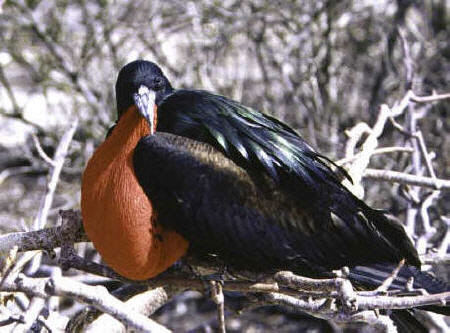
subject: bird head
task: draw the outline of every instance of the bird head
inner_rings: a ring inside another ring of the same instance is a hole
[[[120,70],[116,84],[116,96],[119,119],[132,105],[136,105],[139,112],[142,116],[146,118],[149,123],[151,133],[154,130],[155,108],[165,97],[173,91],[171,84],[157,65],[151,62],[142,60],[136,60],[126,65]]]

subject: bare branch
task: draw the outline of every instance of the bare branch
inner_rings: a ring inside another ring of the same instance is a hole
[[[435,175],[431,165],[430,157],[426,150],[425,144],[422,135],[417,137],[431,176],[435,183],[431,187],[427,179],[412,179],[410,175],[401,176],[400,174],[393,171],[385,172],[384,174],[367,168],[371,157],[375,152],[378,144],[378,139],[381,135],[388,119],[396,125],[394,118],[404,113],[411,101],[417,101],[426,102],[435,101],[450,97],[450,94],[422,97],[417,97],[412,90],[409,90],[401,101],[390,108],[386,104],[381,105],[379,114],[375,124],[372,129],[366,123],[359,123],[350,130],[345,132],[349,138],[346,148],[346,155],[345,162],[350,160],[353,162],[349,170],[351,176],[355,183],[353,186],[346,184],[352,188],[358,196],[362,196],[363,192],[363,188],[360,184],[361,177],[382,179],[384,180],[400,182],[422,186],[438,188],[447,187],[447,181],[443,180],[435,179]],[[361,152],[355,155],[354,150],[358,142],[365,132],[369,134],[362,146]],[[396,124],[404,133],[405,131],[400,125]]]
[[[436,176],[433,167],[432,168],[431,155],[427,151],[426,145],[421,131],[417,131],[414,135],[414,136],[417,140],[418,141],[420,150],[424,159],[425,160],[427,169],[431,177],[431,178],[436,179]]]
[[[127,305],[111,295],[109,293],[106,288],[99,286],[88,286],[78,282],[76,282],[69,278],[60,277],[58,278],[50,278],[46,284],[45,291],[52,295],[65,296],[71,297],[88,304],[91,304],[95,307],[104,312],[112,315],[123,323],[127,327],[136,329],[141,331],[152,332],[170,332],[164,326],[160,325],[141,314],[133,311]]]
[[[401,309],[433,304],[441,305],[450,300],[450,292],[432,295],[399,296],[394,293],[387,295],[380,295],[379,289],[373,292],[361,291],[354,291],[350,281],[343,277],[328,279],[314,279],[298,276],[290,272],[279,272],[272,278],[277,282],[224,281],[223,290],[257,294],[257,302],[294,306],[298,310],[304,311],[337,321],[362,320],[375,322],[368,310],[385,309]],[[158,288],[146,297],[142,296],[145,304],[156,303],[148,310],[142,311],[130,306],[142,302],[136,301],[130,302],[128,306],[107,293],[105,288],[89,287],[72,279],[60,277],[33,279],[20,275],[17,279],[7,278],[0,290],[8,292],[21,291],[33,296],[45,298],[51,295],[68,296],[88,303],[120,320],[121,322],[136,328],[151,327],[146,325],[154,325],[143,321],[133,310],[148,314],[167,300],[169,296],[166,289]],[[175,290],[191,289],[204,291],[204,282],[195,276],[173,272],[163,274],[156,278],[139,283],[153,287],[162,286],[169,286]],[[75,258],[72,256],[65,260],[65,265],[107,276],[126,282],[132,282],[106,270],[92,269],[92,264],[79,257]],[[79,215],[71,211],[61,214],[66,223],[76,225],[80,223]],[[62,240],[55,240],[55,245],[61,244],[75,233],[67,226],[63,226],[60,230]],[[89,327],[97,327],[102,323],[113,325],[114,320],[105,317]],[[28,236],[37,235],[36,232],[30,232]],[[307,301],[297,297],[310,297]],[[102,265],[93,264],[97,267]],[[220,317],[222,312],[219,308]]]
[[[221,333],[226,333],[225,318],[224,298],[224,294],[223,294],[221,282],[216,281],[212,281],[210,282],[211,290],[211,297],[214,302],[217,306],[217,318],[219,325],[219,329],[217,330]]]
[[[33,229],[35,230],[43,228],[47,220],[47,217],[52,204],[54,195],[61,171],[71,142],[74,134],[78,125],[78,119],[75,119],[71,124],[68,130],[64,134],[61,139],[56,149],[55,154],[53,160],[54,166],[51,172],[50,178],[47,187],[47,191],[43,201],[40,208],[39,213],[35,220],[33,225]]]
[[[167,290],[168,288],[159,287],[137,295],[128,300],[125,304],[131,309],[136,312],[147,316],[147,317],[154,313],[157,309],[163,305],[169,300],[171,293]],[[83,330],[86,332],[90,332],[109,331],[107,332],[116,331],[120,328],[124,328],[122,324],[111,316],[107,314],[104,314],[100,316]]]
[[[390,153],[402,152],[405,153],[412,153],[413,149],[408,147],[384,147],[382,148],[378,148],[373,151],[372,156],[375,155]],[[360,153],[353,155],[353,152],[350,157],[344,158],[339,160],[335,162],[337,165],[343,165],[347,163],[351,163],[360,158]]]
[[[54,161],[46,154],[41,145],[38,138],[37,137],[33,132],[31,135],[31,136],[33,140],[37,151],[40,157],[48,164],[52,167],[56,167],[55,161]]]
[[[37,322],[38,318],[43,311],[45,307],[45,299],[38,297],[34,297],[31,301],[28,307],[25,312],[24,319],[23,317],[24,324],[19,324],[15,326],[13,332],[28,332],[32,331],[32,326]]]
[[[49,250],[61,246],[61,241],[60,237],[61,231],[61,227],[53,227],[51,228],[47,228],[35,231],[11,233],[0,235],[0,252],[5,253],[17,246],[19,252],[22,252],[36,250]],[[74,235],[76,242],[89,241],[82,228],[79,228],[77,232]],[[81,219],[79,221],[81,224]]]
[[[426,103],[438,101],[448,99],[450,99],[450,93],[438,94],[433,94],[430,96],[418,96],[413,93],[412,93],[410,97],[411,101],[418,103]]]
[[[2,288],[3,291],[21,291],[34,296],[42,298],[46,298],[50,295],[57,296],[65,296],[70,297],[91,305],[106,313],[110,314],[122,322],[127,327],[147,332],[170,332],[166,328],[160,325],[141,314],[136,313],[125,304],[116,298],[109,294],[105,287],[99,286],[88,286],[65,277],[41,278],[29,278],[21,274],[15,281],[6,281]]]
[[[387,291],[397,276],[401,269],[404,265],[405,264],[405,260],[403,258],[398,265],[392,272],[390,276],[376,289],[376,292],[387,292]]]
[[[443,292],[445,293],[427,295],[409,296],[402,297],[380,296],[375,297],[359,296],[357,297],[358,309],[363,310],[388,309],[405,309],[424,306],[429,305],[441,305],[445,306],[450,300],[450,292]]]
[[[404,173],[395,171],[387,170],[369,169],[369,168],[364,171],[364,178],[398,183],[406,185],[413,185],[425,187],[435,189],[450,189],[450,180],[438,179],[434,179],[429,177],[419,176]]]

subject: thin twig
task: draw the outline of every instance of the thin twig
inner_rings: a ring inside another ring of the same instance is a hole
[[[225,319],[224,302],[224,297],[222,289],[222,285],[221,282],[215,281],[210,281],[211,289],[211,297],[214,302],[217,306],[218,331],[221,333],[225,333],[226,331]]]
[[[165,327],[153,321],[142,314],[136,313],[125,304],[110,294],[107,289],[101,286],[88,286],[65,277],[41,278],[29,278],[22,274],[14,281],[6,280],[1,291],[12,292],[24,292],[37,298],[45,299],[49,296],[64,296],[76,299],[84,303],[92,305],[101,311],[110,314],[123,323],[126,327],[135,329],[146,332],[170,332]]]
[[[147,332],[170,332],[164,326],[160,325],[141,314],[132,311],[127,305],[111,295],[107,290],[107,289],[101,286],[88,286],[84,284],[76,282],[69,278],[61,277],[56,278],[50,278],[46,284],[45,291],[52,295],[67,296],[78,300],[85,303],[90,304],[102,311],[112,315],[123,323],[127,327]]]
[[[403,258],[399,263],[397,267],[393,270],[389,277],[384,280],[383,283],[374,291],[381,293],[386,293],[389,288],[398,275],[398,274],[405,263],[405,261]]]
[[[406,89],[412,89],[413,77],[414,79],[413,62],[411,55],[409,45],[406,38],[404,29],[400,26],[399,25],[398,30],[399,36],[402,43],[403,52],[404,56],[403,57],[403,61],[405,69],[405,83]]]
[[[405,153],[410,153],[413,151],[412,148],[406,147],[385,147],[381,148],[378,148],[373,151],[372,156],[375,155],[390,153],[402,152]],[[359,158],[361,153],[357,153],[357,154],[339,160],[335,162],[337,165],[341,165],[352,162]]]
[[[436,177],[432,164],[431,160],[430,155],[427,151],[426,145],[421,131],[417,131],[414,135],[414,136],[417,140],[418,141],[420,150],[425,161],[425,164],[429,173],[431,177],[431,178],[436,179]]]
[[[413,93],[412,93],[410,97],[411,101],[418,103],[426,103],[438,101],[448,99],[450,99],[450,93],[438,94],[433,94],[429,96],[418,96]]]
[[[137,295],[128,300],[125,304],[132,310],[143,315],[149,316],[168,301],[172,294],[168,288],[159,287]],[[94,333],[100,331],[115,332],[124,326],[120,322],[113,317],[107,314],[104,314],[100,316],[83,330],[86,333],[90,332]]]
[[[46,154],[41,145],[38,138],[37,137],[33,132],[31,135],[31,136],[35,145],[35,147],[40,157],[53,168],[56,167],[56,164],[54,160],[53,160]]]
[[[438,179],[434,179],[429,177],[419,176],[404,173],[395,171],[374,169],[366,168],[363,177],[369,179],[385,181],[403,184],[406,185],[413,185],[435,189],[450,189],[450,180]]]
[[[68,130],[64,134],[61,139],[56,149],[55,154],[53,160],[54,166],[51,173],[49,181],[47,185],[47,189],[46,194],[39,210],[39,213],[35,220],[33,225],[33,229],[36,230],[43,228],[46,222],[56,189],[60,174],[62,170],[65,159],[71,142],[74,134],[78,125],[78,119],[75,119],[71,124]]]
[[[56,149],[53,159],[54,166],[51,171],[49,180],[47,186],[46,193],[42,201],[37,215],[33,223],[32,229],[35,230],[41,229],[46,225],[48,216],[52,205],[56,189],[69,147],[78,125],[78,119],[75,119],[61,138]],[[39,267],[41,259],[41,255],[34,256],[31,266],[29,268],[29,273],[35,272]]]

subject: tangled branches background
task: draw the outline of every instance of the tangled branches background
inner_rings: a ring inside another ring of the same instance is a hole
[[[115,119],[115,103],[113,87],[118,69],[127,62],[139,58],[155,61],[163,68],[175,87],[193,87],[207,89],[226,95],[278,117],[295,128],[314,146],[349,169],[357,184],[354,191],[375,207],[383,208],[404,223],[429,269],[446,281],[450,280],[448,259],[450,196],[448,186],[437,185],[436,179],[450,179],[450,123],[448,99],[415,102],[411,96],[426,96],[450,93],[450,7],[446,0],[349,1],[213,1],[65,1],[53,2],[31,0],[0,2],[0,232],[30,231],[57,225],[57,211],[64,209],[78,209],[81,173],[89,157]],[[63,327],[84,304],[53,296],[40,301],[22,294],[14,294],[11,300],[0,299],[0,319],[10,320],[9,328],[23,329],[33,325],[41,330]],[[178,330],[201,329],[206,331],[216,326],[214,304],[194,292],[188,292],[175,297],[153,317],[167,327]],[[333,325],[300,317],[295,311],[284,312],[277,308],[250,311],[227,321],[228,330],[305,329],[335,330]],[[44,277],[62,274],[56,260],[48,256],[27,252],[16,260],[16,270],[28,276]],[[372,136],[374,146],[365,145],[380,118],[380,105],[387,104],[392,110],[408,97],[400,112],[383,122],[380,133]],[[427,178],[431,186],[402,181],[393,182],[391,177],[376,172],[381,169]],[[111,290],[118,288],[118,283],[74,271],[62,273],[89,284],[103,283]],[[443,329],[446,324],[439,316],[420,314],[430,328]],[[85,242],[77,246],[78,253],[90,260],[99,260],[92,247]],[[48,321],[49,314],[59,309],[61,323]],[[17,313],[25,316],[18,321]]]

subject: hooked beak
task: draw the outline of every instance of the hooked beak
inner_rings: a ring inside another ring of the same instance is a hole
[[[148,121],[150,129],[150,134],[154,134],[154,110],[156,94],[155,92],[144,85],[141,85],[138,90],[138,92],[133,94],[133,97],[140,114]]]

